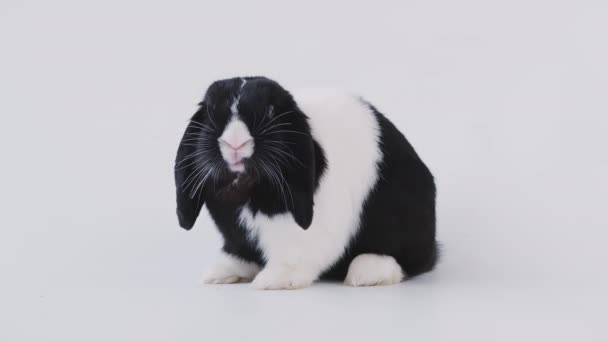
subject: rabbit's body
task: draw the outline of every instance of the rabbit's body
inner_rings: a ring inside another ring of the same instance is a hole
[[[310,216],[307,210],[303,183],[299,183],[301,178],[290,178],[289,166],[285,174],[286,186],[273,190],[282,180],[270,178],[266,183],[252,172],[236,172],[234,177],[218,177],[220,189],[201,186],[205,203],[224,238],[223,256],[207,277],[207,282],[222,283],[254,278],[255,287],[266,289],[304,287],[320,277],[346,280],[351,285],[390,284],[432,269],[437,257],[435,238],[435,188],[432,175],[400,132],[381,114],[360,98],[331,91],[294,94],[295,105],[308,119],[301,131],[310,136],[311,155],[294,152],[295,158],[311,172],[310,199]],[[255,136],[256,124],[254,120],[248,124],[256,148],[263,149],[264,141]],[[236,112],[241,104],[240,93],[233,97],[230,107]],[[298,122],[287,121],[284,125],[291,129],[281,134],[298,131]],[[304,143],[281,140],[284,146]],[[184,210],[178,210],[181,222]],[[239,92],[245,87],[243,78]],[[257,156],[252,152],[252,161]]]

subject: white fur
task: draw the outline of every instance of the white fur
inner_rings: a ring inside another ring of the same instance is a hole
[[[401,267],[392,256],[373,254],[362,254],[353,259],[349,267],[345,282],[346,285],[357,286],[390,285],[400,283],[404,278],[404,274]]]
[[[246,125],[242,120],[235,116],[233,116],[231,120],[225,128],[218,140],[221,154],[231,170],[237,172],[241,172],[245,170],[244,165],[240,162],[244,159],[250,157],[254,151],[254,141]]]
[[[257,275],[260,270],[259,266],[253,263],[247,262],[234,256],[222,252],[216,263],[209,271],[207,275],[203,278],[203,282],[209,284],[225,284],[251,280]]]
[[[234,116],[232,117],[238,116],[238,111],[237,107],[240,100],[240,97],[237,97],[233,102],[230,108],[231,112],[231,114]]]
[[[247,80],[243,78],[241,78],[242,83],[241,84],[239,91],[239,93],[233,102],[230,108],[232,113],[233,117],[237,117],[238,115],[238,107],[237,109],[240,99],[242,90],[247,82]]]
[[[255,278],[252,284],[256,289],[265,290],[297,289],[309,286],[316,278],[315,274],[311,274],[310,270],[300,267],[293,267],[279,263],[277,264],[267,265]]]
[[[382,155],[379,146],[379,128],[373,112],[356,97],[335,92],[323,93],[294,94],[298,105],[309,118],[313,136],[324,150],[328,163],[328,167],[320,181],[320,185],[315,194],[314,214],[312,223],[307,231],[297,225],[290,213],[283,214],[272,217],[259,213],[254,217],[247,206],[243,207],[240,214],[241,221],[248,229],[251,238],[257,239],[267,263],[266,267],[253,282],[254,286],[261,289],[287,289],[307,286],[317,279],[322,272],[327,269],[342,256],[349,241],[358,228],[363,203],[378,179],[377,167]]]

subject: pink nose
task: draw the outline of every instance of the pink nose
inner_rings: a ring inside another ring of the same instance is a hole
[[[250,139],[240,144],[226,141],[227,140],[220,139],[219,141],[226,146],[234,150],[235,152],[242,148],[246,145],[252,140]]]
[[[253,139],[249,139],[243,142],[238,142],[230,141],[220,138],[219,140],[219,144],[230,151],[226,151],[226,156],[228,162],[232,165],[238,165],[246,158],[245,154],[248,152],[243,152],[243,150],[248,144],[253,142]]]

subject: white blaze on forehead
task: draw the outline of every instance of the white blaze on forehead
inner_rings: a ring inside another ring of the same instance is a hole
[[[239,93],[237,96],[234,100],[230,108],[233,116],[238,116],[238,109],[237,107],[239,103],[242,91],[247,81],[246,79],[241,78],[242,83],[239,89]]]
[[[238,116],[238,111],[237,106],[240,99],[240,96],[236,98],[235,99],[232,104],[230,108],[233,116]]]

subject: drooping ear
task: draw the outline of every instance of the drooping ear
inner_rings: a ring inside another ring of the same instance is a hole
[[[308,229],[312,222],[313,216],[315,181],[316,174],[315,155],[315,148],[311,135],[303,136],[298,139],[297,147],[294,152],[301,163],[298,168],[290,170],[287,176],[287,180],[291,189],[293,200],[289,209],[298,225],[303,229]]]
[[[191,121],[188,125],[179,145],[176,158],[174,170],[176,186],[177,204],[177,214],[180,226],[188,231],[193,227],[198,216],[205,201],[203,190],[202,188],[198,193],[192,193],[192,183],[196,166],[197,149],[196,144],[192,142],[201,134],[202,127],[199,123],[205,118],[201,114],[201,110],[204,110],[204,103],[201,103],[201,109],[193,117]]]

